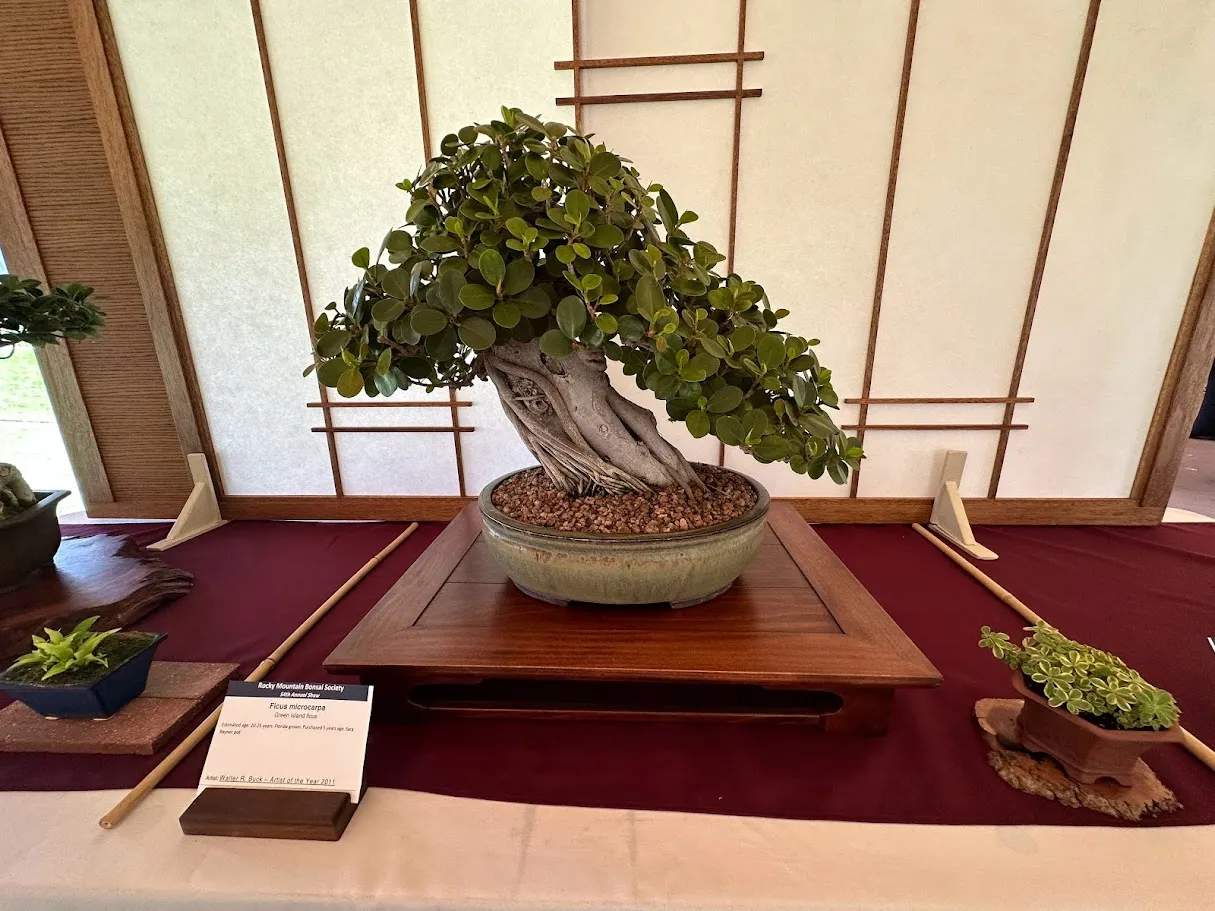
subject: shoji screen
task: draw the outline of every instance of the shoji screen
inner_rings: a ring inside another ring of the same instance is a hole
[[[1199,0],[670,0],[198,0],[108,0],[225,489],[292,513],[280,497],[311,497],[308,514],[355,515],[343,498],[469,496],[498,474],[531,462],[485,384],[447,394],[327,402],[301,370],[308,360],[308,318],[356,277],[348,256],[404,220],[404,197],[392,184],[414,173],[445,133],[511,105],[591,131],[701,216],[692,232],[716,244],[737,271],[762,283],[797,333],[818,337],[842,398],[839,421],[863,434],[868,458],[852,487],[811,481],[663,425],[690,457],[750,471],[782,496],[829,499],[846,519],[850,501],[882,504],[929,496],[945,449],[970,452],[963,493],[973,497],[1127,500],[1215,199],[1215,5]],[[650,407],[658,404],[626,380],[621,391]]]

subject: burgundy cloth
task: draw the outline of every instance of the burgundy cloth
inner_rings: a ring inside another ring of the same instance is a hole
[[[977,698],[1013,696],[1005,667],[975,645],[983,623],[1018,635],[1021,619],[905,526],[820,526],[817,530],[945,676],[939,689],[900,693],[889,733],[882,737],[829,735],[792,726],[659,722],[630,723],[441,719],[405,725],[373,724],[368,753],[369,784],[481,798],[550,804],[689,811],[796,818],[909,823],[1119,825],[1094,812],[1069,809],[1006,787],[990,767],[972,712]],[[1215,710],[1209,693],[1215,654],[1205,637],[1215,633],[1215,525],[1173,525],[1150,528],[984,528],[978,536],[1001,556],[982,568],[1071,636],[1119,653],[1150,680],[1172,690],[1184,709],[1183,722],[1200,739],[1215,743]],[[171,660],[238,661],[246,674],[314,608],[400,530],[399,524],[234,523],[164,553],[165,559],[196,574],[194,592],[146,619],[140,627],[168,632],[160,657]],[[427,523],[347,597],[289,654],[271,677],[284,680],[324,680],[322,660],[442,529]],[[0,754],[0,790],[115,788],[133,785],[159,758]],[[1148,761],[1184,804],[1184,810],[1155,822],[1162,825],[1215,823],[1215,776],[1178,746],[1150,752]],[[174,787],[196,786],[205,753],[198,748],[165,782]]]

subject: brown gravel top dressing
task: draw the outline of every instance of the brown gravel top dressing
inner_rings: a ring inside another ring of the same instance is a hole
[[[755,491],[741,475],[712,466],[694,463],[693,467],[708,489],[702,499],[692,499],[676,486],[642,494],[572,497],[558,490],[539,468],[523,471],[500,484],[492,495],[493,506],[515,521],[566,531],[594,534],[640,534],[684,531],[718,525],[743,514],[756,503]]]

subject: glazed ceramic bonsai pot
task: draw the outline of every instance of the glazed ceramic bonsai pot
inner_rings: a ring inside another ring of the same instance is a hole
[[[1164,730],[1106,730],[1064,709],[1051,707],[1047,701],[1028,687],[1020,670],[1012,673],[1013,686],[1025,701],[1017,722],[1017,736],[1021,745],[1031,751],[1045,753],[1055,759],[1070,778],[1088,785],[1103,777],[1108,777],[1125,786],[1131,786],[1134,766],[1145,751],[1160,744],[1180,742],[1183,738],[1178,725]]]
[[[582,532],[569,532],[518,522],[494,507],[491,496],[498,486],[519,471],[488,484],[479,496],[484,535],[492,557],[521,592],[542,600],[563,605],[572,602],[613,605],[668,603],[673,607],[684,607],[710,600],[728,589],[754,557],[763,537],[770,496],[761,484],[744,476],[756,493],[756,502],[743,514],[716,526],[670,533],[593,535]]]
[[[144,691],[154,654],[166,634],[156,633],[144,647],[112,667],[101,677],[88,684],[72,685],[58,685],[53,682],[14,682],[0,675],[0,691],[24,703],[40,715],[52,718],[107,718],[117,712]]]
[[[34,491],[39,500],[35,505],[7,519],[0,521],[0,594],[13,589],[28,581],[40,568],[52,561],[60,544],[60,530],[56,509],[57,503],[69,495],[70,491]]]

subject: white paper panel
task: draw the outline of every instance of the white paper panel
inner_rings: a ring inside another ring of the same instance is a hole
[[[944,453],[952,449],[965,450],[969,454],[961,488],[964,496],[986,497],[999,431],[950,430],[946,431],[898,431],[877,430],[866,433],[865,446],[867,456],[860,477],[858,495],[864,497],[930,497],[935,495]],[[870,405],[868,423],[872,425],[919,425],[998,424],[1003,420],[1004,405],[956,405]]]
[[[180,3],[169,0],[112,0],[109,6],[167,246],[224,486],[229,494],[333,494],[327,450],[323,436],[308,432],[315,415],[304,405],[318,396],[314,379],[300,376],[309,359],[309,342],[249,4],[241,0]]]
[[[554,61],[572,57],[571,4],[566,0],[529,0],[524,6],[513,0],[419,0],[419,10],[432,138],[436,147],[443,136],[468,124],[499,119],[501,106],[518,107],[542,120],[573,121],[573,109],[557,109],[554,98],[573,94],[571,72],[554,70]]]
[[[462,423],[476,428],[475,432],[462,436],[466,491],[470,495],[476,495],[487,483],[508,472],[536,464],[536,460],[527,449],[509,421],[501,405],[494,386],[488,381],[477,381],[472,387],[456,391],[459,399],[473,402],[472,407],[460,409]]]
[[[921,6],[905,125],[872,387],[874,396],[1006,396],[1068,102],[1087,6],[1086,0],[1021,0],[934,0]],[[979,469],[979,460],[972,455],[969,468]]]
[[[1032,425],[1029,432],[1012,437],[999,492],[1001,496],[1127,497],[1215,198],[1215,5],[1201,0],[1103,3],[1022,384],[1022,394],[1036,397],[1036,403],[1016,409]]]
[[[734,92],[736,68],[734,63],[715,63],[711,64],[650,66],[640,67],[592,69],[583,70],[582,91],[584,95],[661,92],[677,92],[713,90]],[[750,69],[756,63],[746,63],[744,88],[756,87],[753,82],[749,81]],[[584,120],[588,111],[599,110],[597,105],[584,106]],[[753,100],[744,100],[748,105]],[[572,121],[572,110],[568,109]]]
[[[748,8],[747,48],[765,51],[765,60],[746,64],[746,84],[763,87],[763,97],[744,102],[736,256],[736,271],[763,284],[775,306],[792,311],[783,325],[808,338],[822,338],[817,354],[833,372],[833,381],[841,399],[860,394],[907,20],[907,4],[873,0],[847,3],[751,3]],[[763,466],[733,449],[727,449],[727,465],[755,475],[776,495],[846,496],[849,487],[796,475],[783,465]],[[843,406],[834,416],[838,423],[856,423],[856,406]]]
[[[582,56],[589,58],[621,57],[734,52],[737,46],[738,0],[586,0],[582,4]],[[788,8],[801,4],[786,3],[768,4]],[[761,5],[752,3],[749,12]]]
[[[352,495],[454,495],[459,491],[452,434],[384,433],[337,434],[337,446],[345,494]]]

